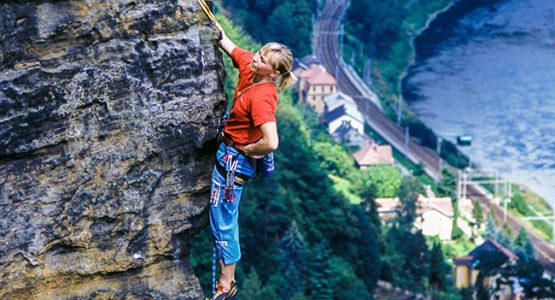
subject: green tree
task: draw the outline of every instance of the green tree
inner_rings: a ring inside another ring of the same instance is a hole
[[[525,229],[521,227],[517,235],[517,236],[513,242],[513,244],[515,247],[515,253],[525,260],[536,259],[536,255],[535,252],[534,247]]]
[[[428,278],[430,261],[429,258],[430,253],[421,231],[415,229],[413,225],[416,218],[417,197],[424,190],[421,184],[415,177],[410,178],[404,178],[398,193],[398,197],[400,198],[403,205],[401,214],[394,221],[392,227],[387,230],[385,241],[386,242],[384,264],[391,270],[383,270],[385,274],[391,273],[394,284],[412,290],[419,289],[424,289],[426,279]]]
[[[484,215],[483,210],[481,204],[479,200],[473,200],[473,202],[472,215],[478,226],[484,222]]]
[[[379,228],[372,224],[369,214],[360,206],[353,206],[352,211],[357,218],[355,226],[359,227],[359,236],[355,239],[356,251],[348,256],[347,260],[350,261],[357,276],[362,279],[369,291],[374,290],[377,285],[377,282],[380,276],[381,262],[381,256],[379,246],[379,239],[378,234]]]
[[[440,242],[436,240],[433,245],[430,255],[430,267],[429,282],[433,289],[436,294],[441,291],[445,291],[448,287],[447,277],[449,273],[449,266],[445,262],[444,254],[443,253]]]
[[[353,158],[345,151],[343,149],[340,145],[332,143],[326,142],[316,142],[313,146],[316,156],[315,158],[319,161],[320,165],[324,170],[328,170],[331,174],[342,177],[348,177],[350,174],[358,172],[355,167]]]
[[[456,199],[456,177],[454,173],[450,171],[447,168],[442,170],[442,177],[438,185],[438,192],[439,196],[448,197],[452,199]]]
[[[487,219],[485,232],[484,233],[484,237],[485,239],[496,240],[497,238],[497,231],[494,219],[493,218],[490,214]]]
[[[374,184],[371,184],[360,190],[359,189],[359,194],[362,200],[361,204],[362,208],[366,211],[370,222],[375,229],[379,240],[379,234],[381,231],[381,221],[377,209],[377,204],[375,200],[377,197],[376,188]]]
[[[371,299],[370,293],[368,291],[364,281],[356,275],[351,264],[339,257],[334,256],[330,258],[331,275],[333,290],[333,299]]]
[[[241,298],[247,300],[256,300],[261,299],[261,283],[255,268],[252,268],[247,276],[244,281],[241,288]]]
[[[372,166],[363,171],[362,170],[362,175],[363,187],[371,186],[375,187],[376,197],[381,198],[390,198],[395,197],[401,185],[402,179],[401,173],[399,169],[391,166]]]
[[[406,11],[402,6],[401,1],[381,1],[360,0],[356,1],[352,1],[347,13],[347,29],[366,45],[369,46],[373,55],[379,58],[387,57],[395,43],[398,42],[403,33],[401,27],[403,18]]]
[[[323,240],[312,249],[308,265],[309,269],[308,284],[309,284],[308,289],[311,299],[316,299],[320,300],[333,299],[332,268],[330,263],[331,253],[327,240]]]
[[[388,230],[386,238],[387,249],[386,258],[385,258],[393,276],[393,283],[403,288],[415,291],[425,289],[425,281],[429,276],[430,258],[430,254],[421,231],[417,231],[408,226],[394,226]]]
[[[423,193],[424,189],[421,183],[417,178],[413,177],[405,177],[402,182],[400,188],[398,192],[398,196],[402,203],[402,215],[399,219],[399,224],[402,226],[407,226],[411,227],[416,219],[416,211],[418,203],[417,202],[418,195]]]
[[[304,240],[294,220],[291,225],[280,242],[281,256],[281,271],[283,275],[285,284],[281,289],[281,293],[282,299],[291,299],[295,294],[304,293],[304,274],[306,265],[305,258],[305,244]]]
[[[311,53],[310,42],[312,31],[312,14],[309,3],[305,1],[293,1],[291,2],[284,2],[272,11],[266,26],[267,36],[265,37],[269,40],[274,40],[290,46],[296,56],[302,57]]]

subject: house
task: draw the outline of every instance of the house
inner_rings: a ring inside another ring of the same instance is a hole
[[[427,236],[437,236],[442,240],[451,240],[454,216],[454,212],[451,198],[447,197],[443,197],[439,198],[433,197],[430,198],[419,195],[418,198],[417,214],[418,216],[415,223],[415,227],[422,230],[422,233]]]
[[[379,216],[382,221],[388,221],[396,217],[400,214],[401,210],[401,201],[397,198],[376,198],[375,200],[377,207],[377,212]]]
[[[298,74],[299,80],[299,85],[298,89],[299,93],[299,101],[309,104],[320,116],[324,111],[324,98],[328,95],[337,92],[337,86],[335,78],[328,73],[322,66],[313,64],[306,70],[302,71]]]
[[[350,123],[351,127],[355,128],[360,134],[364,134],[364,118],[361,112],[357,108],[356,106],[348,105],[342,105],[329,112],[325,113],[322,118],[322,122],[327,125],[329,134],[333,134],[343,123]]]
[[[322,63],[320,59],[315,55],[309,55],[302,57],[300,60],[299,65],[305,66],[305,69],[312,65],[321,65]]]
[[[489,258],[493,258],[501,261],[503,265],[508,264],[514,264],[519,259],[516,255],[508,249],[493,240],[486,240],[479,246],[474,249],[465,256],[456,258],[454,259],[455,265],[455,284],[457,288],[466,288],[476,286],[479,273],[480,272],[477,268],[481,261]],[[507,299],[519,299],[520,295],[513,293],[519,288],[510,286],[507,284],[503,284],[497,287],[500,274],[495,275],[484,278],[484,285],[489,288],[493,288],[497,291],[492,295],[492,299],[498,299],[502,300]]]
[[[343,122],[331,135],[335,142],[348,146],[362,148],[367,142],[367,137],[359,132],[357,129],[352,126],[350,122]]]
[[[417,218],[414,223],[414,227],[421,230],[423,235],[430,236],[439,236],[440,239],[445,240],[450,240],[454,215],[451,203],[451,199],[447,197],[443,198],[427,198],[421,195],[419,195],[417,199],[417,211],[416,209]],[[382,221],[387,221],[392,219],[400,214],[402,206],[401,201],[397,198],[376,198],[377,211]]]
[[[355,101],[349,96],[341,92],[337,92],[326,96],[324,99],[324,113],[328,113],[336,109],[341,106],[345,105],[350,106],[358,110],[358,108]]]
[[[364,169],[372,165],[390,165],[394,163],[392,148],[390,145],[379,145],[372,140],[367,139],[363,147],[358,151],[353,154],[356,164],[360,169]]]

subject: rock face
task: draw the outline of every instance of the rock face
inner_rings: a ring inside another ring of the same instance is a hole
[[[218,35],[200,9],[196,0],[136,1],[51,0],[47,1],[4,1],[0,5],[0,299],[199,299],[203,294],[187,260],[193,234],[207,225],[209,178],[219,119],[225,109],[226,99],[223,89],[223,65],[217,45]]]

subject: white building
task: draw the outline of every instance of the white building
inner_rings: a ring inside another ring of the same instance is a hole
[[[328,125],[328,131],[331,135],[344,123],[348,123],[362,135],[364,135],[364,126],[365,122],[362,114],[359,110],[352,98],[342,93],[334,93],[327,96],[324,101],[324,114],[322,119],[324,124]]]
[[[414,226],[422,231],[422,234],[428,236],[438,236],[442,240],[450,240],[452,232],[454,215],[451,199],[447,197],[439,198],[427,198],[421,195],[419,195],[417,202],[417,218],[415,221]],[[375,200],[378,207],[377,210],[381,219],[385,221],[395,217],[399,214],[402,204],[398,198],[378,198]]]
[[[414,226],[421,229],[423,234],[427,236],[438,236],[442,240],[451,240],[453,226],[454,214],[451,198],[447,197],[437,198],[427,198],[419,194],[418,200],[417,219]]]
[[[353,107],[356,109],[358,109],[355,101],[349,96],[341,92],[337,92],[332,94],[328,95],[324,98],[324,113],[327,113],[332,111],[336,109],[341,106],[345,105]]]

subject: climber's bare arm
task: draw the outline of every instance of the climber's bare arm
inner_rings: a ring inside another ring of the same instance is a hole
[[[220,46],[230,57],[232,52],[236,47],[237,47],[235,43],[229,39],[221,26],[217,21],[215,24],[215,25],[217,29],[221,32],[222,36],[221,40],[220,41]]]

